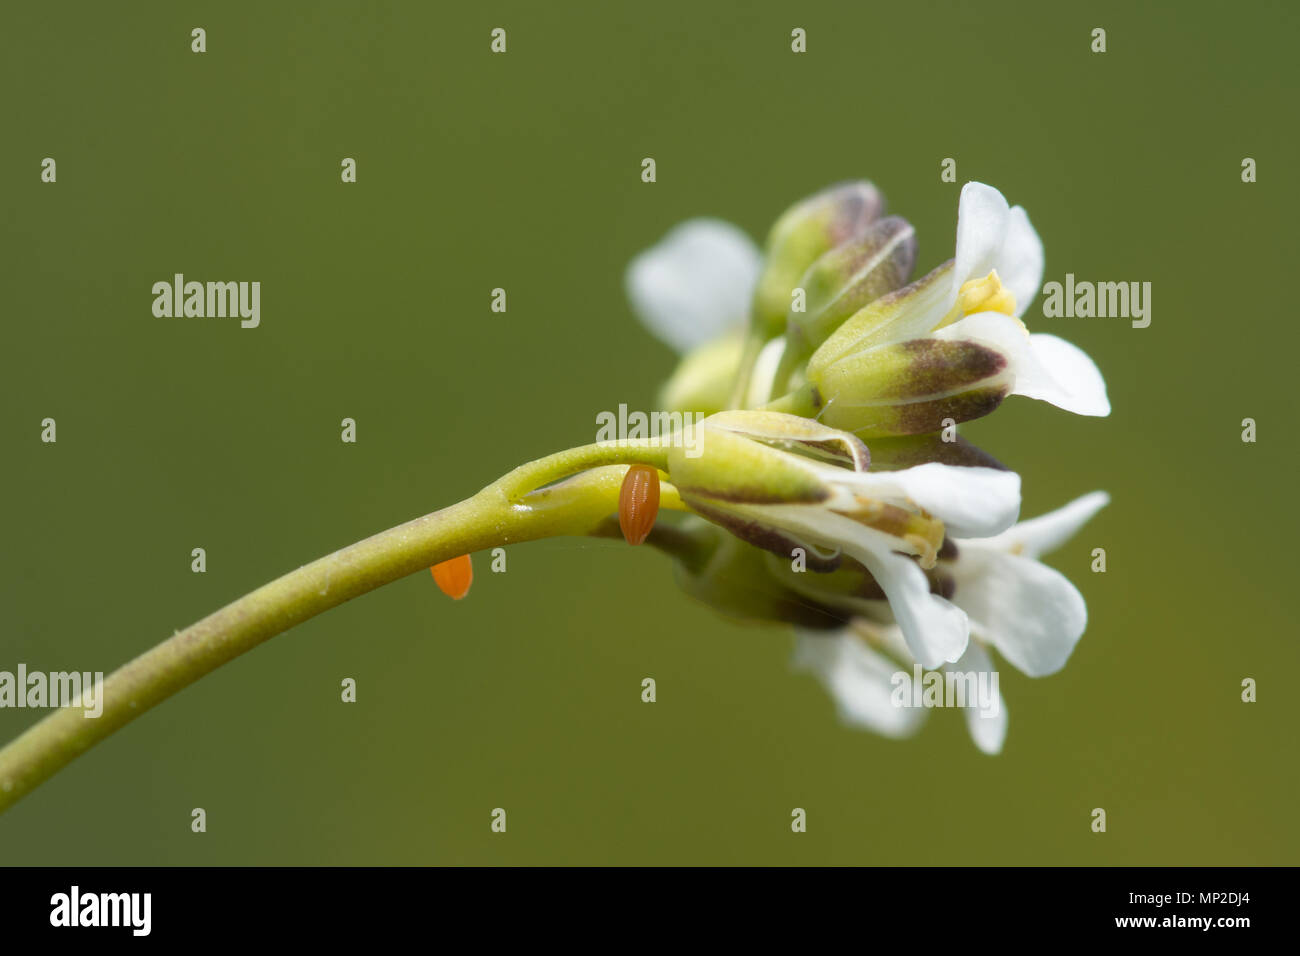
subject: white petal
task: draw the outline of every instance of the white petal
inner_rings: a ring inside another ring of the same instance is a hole
[[[892,699],[894,689],[891,679],[901,668],[887,657],[876,652],[850,631],[834,633],[800,632],[797,636],[794,663],[796,668],[813,673],[825,687],[832,698],[842,722],[894,738],[908,736],[917,730],[926,716],[923,708],[896,706]]]
[[[968,613],[972,627],[1011,663],[1030,677],[1044,676],[1062,669],[1087,626],[1086,604],[1076,587],[1059,572],[1030,558],[981,547],[965,547],[958,545],[958,559],[952,567],[957,586],[952,600]]]
[[[1080,497],[1060,508],[1035,518],[1023,521],[995,537],[979,541],[975,546],[996,549],[1033,558],[1049,553],[1067,541],[1103,507],[1109,503],[1110,497],[1105,491],[1096,491]],[[959,549],[964,543],[958,540]]]
[[[893,538],[820,506],[797,505],[739,506],[738,511],[831,549],[840,548],[865,566],[883,590],[913,657],[926,668],[936,667],[945,661],[955,661],[965,651],[969,635],[969,623],[965,613],[946,600],[930,592],[928,579],[915,561],[892,550]]]
[[[1044,334],[1029,335],[1019,320],[997,312],[974,313],[932,334],[936,338],[953,341],[975,341],[999,350],[1010,363],[1014,377],[1014,386],[1011,393],[1046,401],[1067,411],[1090,416],[1107,416],[1110,411],[1104,380],[1093,362],[1082,350],[1059,338]]]
[[[642,321],[654,335],[680,352],[714,338],[747,320],[750,303],[760,267],[760,251],[748,236],[736,226],[717,219],[694,219],[676,226],[657,245],[639,254],[630,264],[626,277],[627,294]]]
[[[984,277],[997,266],[999,253],[1003,245],[1009,222],[1010,210],[1005,198],[997,189],[978,182],[968,182],[963,186],[959,203],[953,286],[955,290],[970,279]]]
[[[996,260],[996,268],[1002,281],[1012,292],[1016,301],[1018,315],[1024,315],[1041,287],[1044,267],[1044,252],[1041,240],[1031,224],[1023,207],[1018,206],[1011,208],[1007,222],[1007,230]]]
[[[771,341],[761,350],[753,368],[746,403],[747,408],[757,408],[770,401],[775,377],[788,340],[782,335]]]
[[[1044,400],[1076,414],[1103,417],[1108,416],[1111,410],[1103,377],[1091,358],[1076,346],[1051,334],[1036,333],[1029,336],[1037,370],[1030,372],[1029,381],[1023,382],[1018,378],[1015,393]]]
[[[1020,476],[1014,472],[982,467],[955,466],[933,462],[892,472],[849,473],[841,469],[825,469],[827,479],[879,500],[907,503],[923,509],[943,521],[951,536],[978,538],[994,535],[1011,527],[1018,515],[1020,504]]]
[[[953,284],[954,293],[966,281],[984,277],[994,270],[1015,296],[1018,314],[1023,315],[1041,287],[1044,264],[1043,245],[1022,206],[1010,207],[998,189],[976,182],[969,182],[963,188],[959,203],[957,238]]]
[[[880,585],[914,658],[926,668],[934,668],[944,662],[958,659],[965,650],[969,640],[969,622],[965,613],[945,599],[931,593],[928,580],[916,562],[893,552],[883,553],[851,543],[845,545],[844,550],[863,564]]]
[[[978,700],[975,706],[965,706],[963,711],[968,730],[978,749],[987,754],[997,754],[1001,752],[1007,731],[1007,713],[1004,700],[996,683],[997,672],[990,657],[984,647],[977,640],[972,640],[962,658],[953,664],[945,665],[945,671],[976,675],[976,686],[979,693],[988,692],[989,700]]]

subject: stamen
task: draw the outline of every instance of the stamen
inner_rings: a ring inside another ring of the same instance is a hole
[[[1016,315],[1016,302],[1014,294],[1003,284],[996,270],[992,270],[986,277],[969,280],[960,287],[956,302],[936,328],[941,328],[951,325],[965,316],[979,312],[1000,312],[1020,321]]]
[[[962,285],[958,294],[958,307],[964,315],[992,311],[1014,316],[1016,312],[1016,301],[1013,293],[1003,285],[996,271],[992,270],[987,276],[981,279],[972,279]]]
[[[945,535],[943,522],[922,512],[918,513],[898,506],[858,496],[854,496],[858,506],[849,516],[860,523],[898,539],[902,545],[899,549],[916,555],[922,567],[927,569],[935,566],[939,550],[943,543]]]

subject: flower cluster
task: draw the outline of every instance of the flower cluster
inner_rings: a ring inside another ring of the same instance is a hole
[[[1021,477],[956,435],[956,425],[993,412],[1010,394],[1039,399],[1076,414],[1102,416],[1110,412],[1103,379],[1088,355],[1057,336],[1029,332],[1021,318],[1043,280],[1043,247],[1025,212],[988,185],[967,183],[960,195],[954,257],[913,282],[917,243],[910,223],[884,214],[883,198],[869,182],[836,185],[795,205],[777,220],[761,252],[739,228],[714,219],[687,221],[633,261],[626,277],[630,299],[649,329],[684,355],[660,395],[664,410],[707,413],[699,455],[669,450],[664,471],[690,516],[657,542],[679,559],[685,589],[723,611],[742,618],[797,626],[796,664],[822,680],[845,722],[894,737],[914,732],[925,711],[897,705],[896,676],[913,668],[983,674],[994,671],[990,648],[1030,677],[1050,674],[1062,668],[1087,625],[1085,603],[1073,584],[1037,559],[1070,536],[1108,501],[1104,492],[1093,492],[1048,515],[1018,523]],[[999,695],[996,708],[966,708],[967,723],[980,750],[999,752],[1006,734],[1006,712]]]

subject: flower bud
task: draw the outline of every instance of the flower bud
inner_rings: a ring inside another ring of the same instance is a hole
[[[797,287],[805,271],[823,254],[858,234],[876,220],[883,208],[883,197],[870,182],[858,181],[833,186],[800,202],[785,212],[774,225],[767,240],[764,266],[755,291],[753,314],[753,328],[768,339],[783,333],[793,289]]]
[[[803,311],[789,310],[787,316],[787,360],[805,358],[824,342],[838,326],[866,305],[906,283],[915,264],[916,252],[915,232],[910,223],[900,217],[890,216],[875,222],[858,235],[823,254],[804,272],[799,285],[806,294]]]
[[[827,367],[845,356],[863,351],[874,346],[923,337],[931,333],[944,319],[951,310],[953,301],[952,276],[953,264],[950,260],[918,280],[869,302],[841,323],[817,349],[807,363],[808,379],[814,379]]]
[[[741,330],[698,346],[685,354],[659,393],[659,407],[667,411],[713,413],[725,409],[744,350],[744,338]]]
[[[818,466],[833,463],[864,472],[870,460],[865,446],[857,438],[796,416],[762,411],[730,411],[713,415],[700,424],[702,454],[692,458],[682,444],[669,449],[668,462],[670,477],[685,501],[720,504],[821,503],[830,497],[832,492]]]
[[[701,456],[691,459],[681,447],[670,448],[666,461],[671,479],[687,508],[746,542],[791,561],[802,548],[810,570],[834,570],[841,553],[855,559],[881,588],[916,658],[929,668],[959,658],[966,648],[970,625],[964,614],[934,595],[926,571],[934,568],[946,535],[980,537],[999,533],[1014,522],[1019,506],[1019,478],[1015,473],[932,463],[892,472],[869,472],[867,448],[853,435],[798,416],[769,411],[732,411],[716,414],[702,424]]]
[[[820,370],[808,382],[824,402],[819,419],[827,425],[865,437],[925,434],[943,429],[946,418],[957,424],[993,412],[1015,383],[1008,361],[1001,353],[978,342],[928,338],[875,347],[843,358]]]

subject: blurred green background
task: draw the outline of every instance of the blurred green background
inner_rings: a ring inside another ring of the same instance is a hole
[[[706,214],[736,221],[758,239],[787,204],[840,178],[871,177],[919,231],[921,272],[951,255],[960,182],[981,179],[1027,208],[1047,247],[1047,278],[1152,281],[1152,326],[1138,331],[1122,319],[1043,319],[1040,297],[1026,319],[1085,347],[1105,372],[1115,413],[1086,420],[1019,398],[962,432],[1024,474],[1026,516],[1103,487],[1114,503],[1052,560],[1087,596],[1091,625],[1065,672],[1036,681],[1002,669],[1011,727],[1002,756],[979,755],[957,714],[936,711],[917,739],[894,743],[840,726],[820,685],[791,671],[788,632],[735,626],[678,593],[664,557],[617,543],[559,540],[511,548],[504,576],[480,557],[471,597],[453,604],[420,574],[330,612],[225,667],[97,747],[0,818],[0,862],[14,864],[1298,863],[1294,594],[1295,377],[1296,11],[1284,4],[1090,4],[1086,13],[1038,3],[265,4],[15,5],[0,36],[4,99],[0,234],[6,328],[3,350],[4,546],[0,554],[0,668],[108,670],[233,598],[327,551],[465,496],[521,461],[593,439],[597,410],[648,406],[674,357],[635,322],[622,292],[625,263],[681,219]],[[261,280],[263,325],[153,318],[151,284],[178,272],[199,280]],[[23,731],[34,712],[1,710],[0,739]],[[489,53],[489,30],[508,29],[508,54]],[[359,183],[339,183],[342,157],[358,159]],[[359,703],[339,703],[341,678],[358,680]],[[1088,572],[1091,548],[1107,548],[1109,572]],[[43,157],[58,160],[58,184],[38,181]],[[58,419],[57,445],[38,440],[43,417]],[[342,417],[357,419],[358,444],[339,442]],[[489,312],[490,290],[507,288],[509,312]],[[208,573],[190,573],[191,548],[207,548]],[[658,680],[658,703],[640,703],[642,677]],[[1258,703],[1239,702],[1243,677],[1259,681]],[[1091,808],[1107,808],[1108,833],[1090,832]],[[510,814],[505,836],[488,830],[493,807]],[[789,832],[794,806],[808,810],[808,833]],[[190,53],[192,27],[207,29],[207,54]],[[791,28],[807,30],[808,53],[790,53]],[[207,809],[208,833],[190,832],[191,808]],[[640,182],[642,157],[657,159],[658,183]],[[940,182],[942,158],[957,159],[958,184]],[[1246,416],[1259,421],[1259,443],[1240,442]],[[1259,161],[1257,184],[1240,181],[1245,156]],[[1109,52],[1090,53],[1090,30],[1101,26]]]

